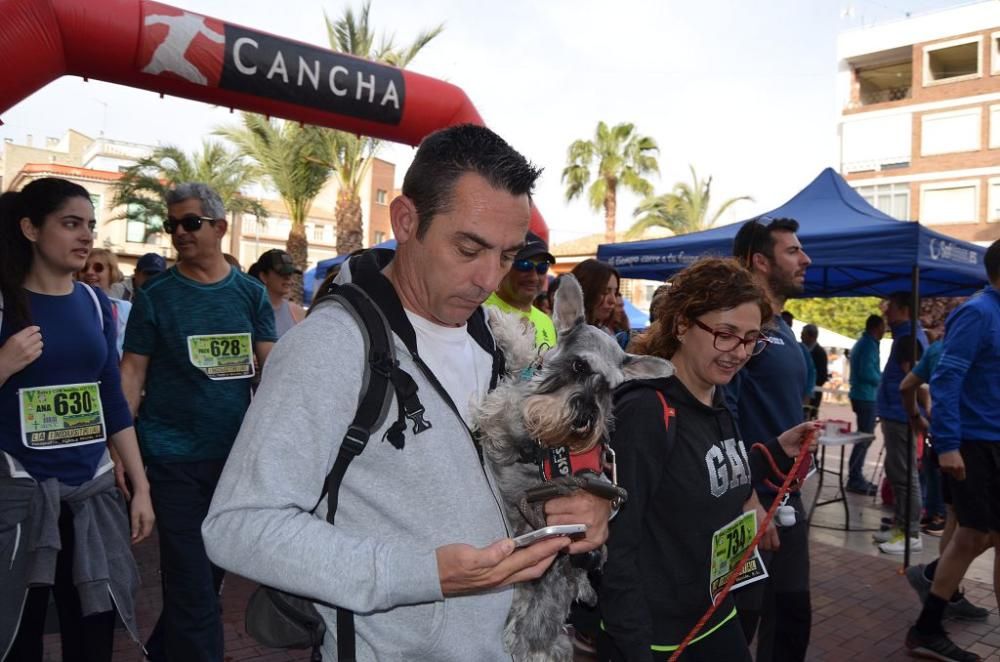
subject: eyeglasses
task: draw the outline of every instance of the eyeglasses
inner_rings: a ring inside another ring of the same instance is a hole
[[[101,274],[105,270],[106,266],[105,264],[98,262],[87,264],[82,271],[85,272],[92,270],[94,273]]]
[[[714,339],[713,344],[716,350],[723,352],[734,351],[741,343],[749,356],[755,356],[761,353],[768,346],[769,342],[766,336],[757,334],[742,338],[734,334],[722,331],[716,331],[699,320],[694,318],[693,322],[699,328],[713,335]]]
[[[197,232],[201,227],[205,221],[213,225],[216,219],[208,217],[189,214],[179,219],[168,217],[163,223],[163,229],[168,234],[174,234],[179,226],[183,227],[186,232]]]
[[[528,272],[534,270],[538,275],[546,274],[550,266],[547,261],[539,262],[534,262],[528,259],[524,259],[520,260],[515,260],[512,264],[513,269],[522,272]]]

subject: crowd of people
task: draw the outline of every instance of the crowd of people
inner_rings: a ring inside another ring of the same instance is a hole
[[[503,644],[513,585],[538,579],[559,555],[606,549],[606,562],[589,576],[599,596],[597,608],[573,610],[578,642],[602,660],[666,660],[684,646],[682,660],[805,660],[811,631],[809,532],[798,479],[782,490],[815,447],[826,360],[812,324],[797,339],[782,315],[787,298],[802,295],[810,260],[794,219],[755,218],[738,229],[731,257],[698,260],[654,294],[648,330],[632,330],[624,311],[620,274],[606,263],[586,259],[571,270],[584,293],[585,322],[603,330],[630,352],[670,360],[674,376],[625,383],[615,394],[616,478],[630,496],[622,506],[583,490],[549,499],[543,508],[548,525],[587,524],[583,538],[555,537],[515,549],[490,466],[484,463],[475,428],[476,403],[497,383],[503,354],[485,328],[484,306],[523,317],[540,362],[560,342],[550,315],[560,282],[549,277],[556,260],[544,239],[528,230],[537,168],[486,127],[464,125],[431,133],[420,146],[390,209],[396,252],[367,251],[350,258],[319,292],[334,293],[349,283],[365,294],[391,329],[397,407],[387,404],[363,453],[353,443],[360,395],[368,385],[367,336],[358,317],[335,296],[321,296],[308,312],[288,299],[299,268],[284,250],[267,250],[244,274],[221,249],[228,226],[219,194],[201,183],[183,183],[169,190],[164,228],[178,254],[173,267],[157,254],[142,256],[129,283],[113,253],[93,247],[94,209],[85,188],[56,178],[41,179],[0,197],[0,482],[0,660],[40,660],[50,591],[58,609],[64,659],[109,661],[116,614],[139,642],[134,610],[138,573],[129,547],[157,530],[164,606],[142,650],[151,661],[222,661],[225,653],[219,595],[226,570],[314,601],[326,628],[321,655],[334,660],[350,645],[358,659],[510,660]],[[986,252],[987,288],[951,315],[944,340],[928,349],[923,329],[910,327],[909,297],[890,296],[884,319],[873,315],[852,353],[851,401],[861,431],[873,432],[878,418],[886,446],[886,472],[897,496],[893,521],[879,537],[885,551],[919,546],[920,494],[904,486],[921,484],[907,450],[913,430],[929,434],[945,481],[948,524],[939,561],[907,572],[925,605],[905,644],[912,652],[949,660],[979,659],[952,644],[940,624],[948,613],[976,617],[958,589],[967,564],[1000,536],[1000,436],[994,413],[1000,409],[1000,335],[1000,241]],[[769,577],[745,577],[727,593],[714,562],[718,538],[758,528],[774,505],[783,515],[760,533],[760,557]],[[335,525],[327,521],[327,477],[345,454],[353,460],[339,482]],[[869,495],[876,488],[864,476],[866,445],[852,451],[849,489]],[[887,323],[893,334],[892,356],[881,373],[877,345]],[[419,396],[418,412],[399,393]],[[714,608],[695,637],[692,627]]]

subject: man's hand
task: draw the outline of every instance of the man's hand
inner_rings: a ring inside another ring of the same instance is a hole
[[[964,461],[959,450],[955,450],[942,453],[938,455],[938,461],[941,470],[956,480],[960,481],[965,480],[966,474]]]
[[[449,544],[436,549],[439,576],[443,595],[448,596],[459,595],[519,582],[537,579],[547,570],[559,552],[569,546],[569,537],[556,537],[516,550],[512,539],[503,539],[481,549],[465,544]]]
[[[922,415],[918,414],[910,417],[912,418],[910,420],[915,434],[926,436],[929,430],[929,421]]]
[[[38,326],[29,326],[10,336],[0,347],[0,384],[21,370],[34,361],[41,355],[43,347],[42,337]]]
[[[546,525],[575,524],[587,524],[586,535],[569,546],[567,551],[572,554],[587,552],[598,548],[606,542],[608,535],[608,522],[612,511],[611,502],[581,489],[569,496],[553,498],[545,503]]]
[[[778,438],[778,442],[784,452],[788,457],[793,458],[797,456],[805,440],[809,437],[809,444],[807,449],[810,453],[815,450],[822,425],[821,421],[807,421],[796,426],[782,433]]]

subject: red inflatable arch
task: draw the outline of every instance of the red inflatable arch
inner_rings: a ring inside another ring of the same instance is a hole
[[[360,59],[244,27],[149,0],[0,0],[0,114],[59,76],[74,75],[338,129],[412,145],[436,129],[460,123],[484,124],[478,112],[462,89],[433,78]],[[547,238],[548,230],[537,209],[533,209],[531,230]]]

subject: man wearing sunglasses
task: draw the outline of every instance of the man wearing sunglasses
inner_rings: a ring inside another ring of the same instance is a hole
[[[733,251],[768,295],[775,315],[773,328],[767,330],[768,350],[750,359],[727,387],[727,397],[747,445],[764,442],[781,471],[788,472],[793,462],[774,440],[783,432],[803,422],[803,394],[807,386],[806,359],[792,330],[779,315],[787,298],[803,293],[806,270],[811,262],[796,235],[798,224],[794,219],[759,218],[745,223],[735,237]],[[808,647],[811,625],[811,605],[809,587],[808,528],[800,494],[792,492],[787,504],[796,510],[796,524],[779,528],[780,548],[764,560],[770,574],[770,579],[737,592],[735,596],[747,641],[751,640],[760,622],[756,661],[761,662],[803,660]],[[782,480],[769,474],[769,464],[759,451],[751,450],[750,455],[753,482],[763,507],[768,509],[776,494],[763,483],[768,477],[773,484],[781,484]]]
[[[263,284],[231,267],[222,254],[222,241],[227,229],[223,204],[217,193],[204,184],[180,184],[166,196],[168,216],[163,225],[179,255],[179,263],[136,290],[126,335],[121,369],[123,389],[134,414],[138,413],[138,431],[158,524],[164,601],[160,618],[146,646],[151,660],[222,661],[223,637],[218,598],[223,572],[208,561],[200,530],[219,477],[250,401],[250,386],[258,364],[262,366],[276,338],[274,316]]]
[[[525,238],[525,244],[517,253],[510,268],[496,289],[484,303],[489,306],[494,306],[505,312],[517,312],[530,321],[535,328],[535,347],[541,351],[552,348],[556,342],[556,335],[553,323],[549,316],[532,304],[536,296],[547,289],[547,276],[550,266],[555,263],[555,259],[548,250],[546,242],[534,233],[528,232]]]

